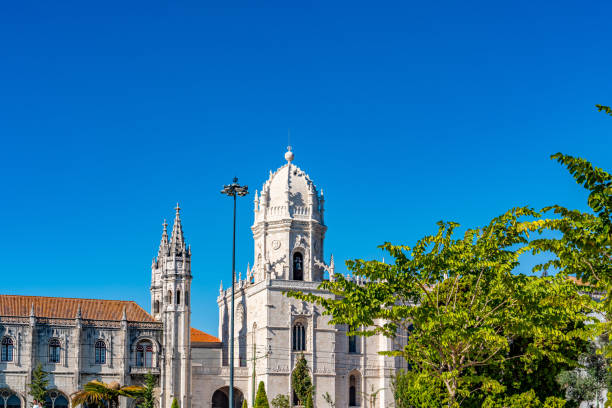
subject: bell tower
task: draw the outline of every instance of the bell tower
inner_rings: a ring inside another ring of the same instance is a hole
[[[191,314],[190,306],[191,264],[191,249],[185,243],[180,216],[180,208],[177,202],[175,218],[170,240],[168,242],[167,224],[164,220],[162,236],[157,258],[153,260],[152,271],[151,298],[151,310],[154,317],[163,323],[164,333],[162,349],[161,386],[161,408],[170,407],[172,401],[175,397],[179,402],[181,408],[189,408],[191,404],[190,318]]]
[[[287,163],[275,171],[264,184],[260,194],[255,193],[254,206],[254,223],[252,227],[255,250],[254,256],[255,262],[253,272],[255,282],[267,279],[301,280],[314,282],[323,281],[323,270],[318,264],[324,261],[324,237],[327,228],[324,223],[324,199],[323,192],[318,192],[316,187],[307,174],[293,163],[294,155],[289,146],[284,156]]]

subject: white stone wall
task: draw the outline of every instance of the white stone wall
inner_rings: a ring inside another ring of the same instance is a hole
[[[160,325],[148,328],[127,327],[127,322],[122,326],[121,322],[100,322],[101,326],[79,326],[77,320],[65,319],[45,319],[45,323],[30,324],[28,318],[0,317],[0,338],[6,335],[13,337],[14,351],[13,361],[0,363],[0,389],[9,388],[22,398],[22,407],[30,407],[33,401],[29,395],[27,386],[31,381],[31,373],[38,363],[42,363],[43,370],[49,373],[49,388],[57,390],[68,397],[88,382],[95,379],[105,382],[117,381],[125,385],[142,383],[145,370],[134,368],[135,363],[134,358],[135,342],[139,339],[147,338],[153,342],[156,355],[154,361],[160,363],[161,339],[162,330]],[[49,362],[49,340],[55,337],[61,341],[60,363]],[[107,347],[106,364],[95,364],[95,341],[103,338]],[[159,369],[152,371],[158,373]]]

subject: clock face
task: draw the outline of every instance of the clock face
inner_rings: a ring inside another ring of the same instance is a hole
[[[279,240],[275,240],[272,242],[272,246],[274,250],[278,250],[281,246],[281,242]]]

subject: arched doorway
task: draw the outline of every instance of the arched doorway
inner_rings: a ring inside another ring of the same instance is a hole
[[[212,408],[229,408],[229,387],[225,386],[218,389],[213,393],[212,400]],[[230,408],[233,408],[241,408],[243,403],[244,397],[242,392],[238,389],[234,387],[234,406]]]

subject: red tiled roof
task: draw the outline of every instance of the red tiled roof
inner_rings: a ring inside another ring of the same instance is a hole
[[[191,342],[194,343],[220,343],[220,340],[218,338],[197,329],[193,328],[191,328],[190,337],[191,335]]]
[[[118,321],[122,319],[124,307],[128,321],[143,322],[156,322],[154,318],[135,302],[131,301],[92,299],[69,298],[34,296],[6,295],[0,295],[0,316],[29,316],[32,304],[34,304],[34,312],[37,317],[60,318],[65,318],[74,319],[80,305],[82,319],[105,320]]]
[[[573,281],[576,285],[581,286],[592,286],[592,285],[586,282],[584,282],[580,279],[577,278],[573,276],[568,276],[569,280]]]

